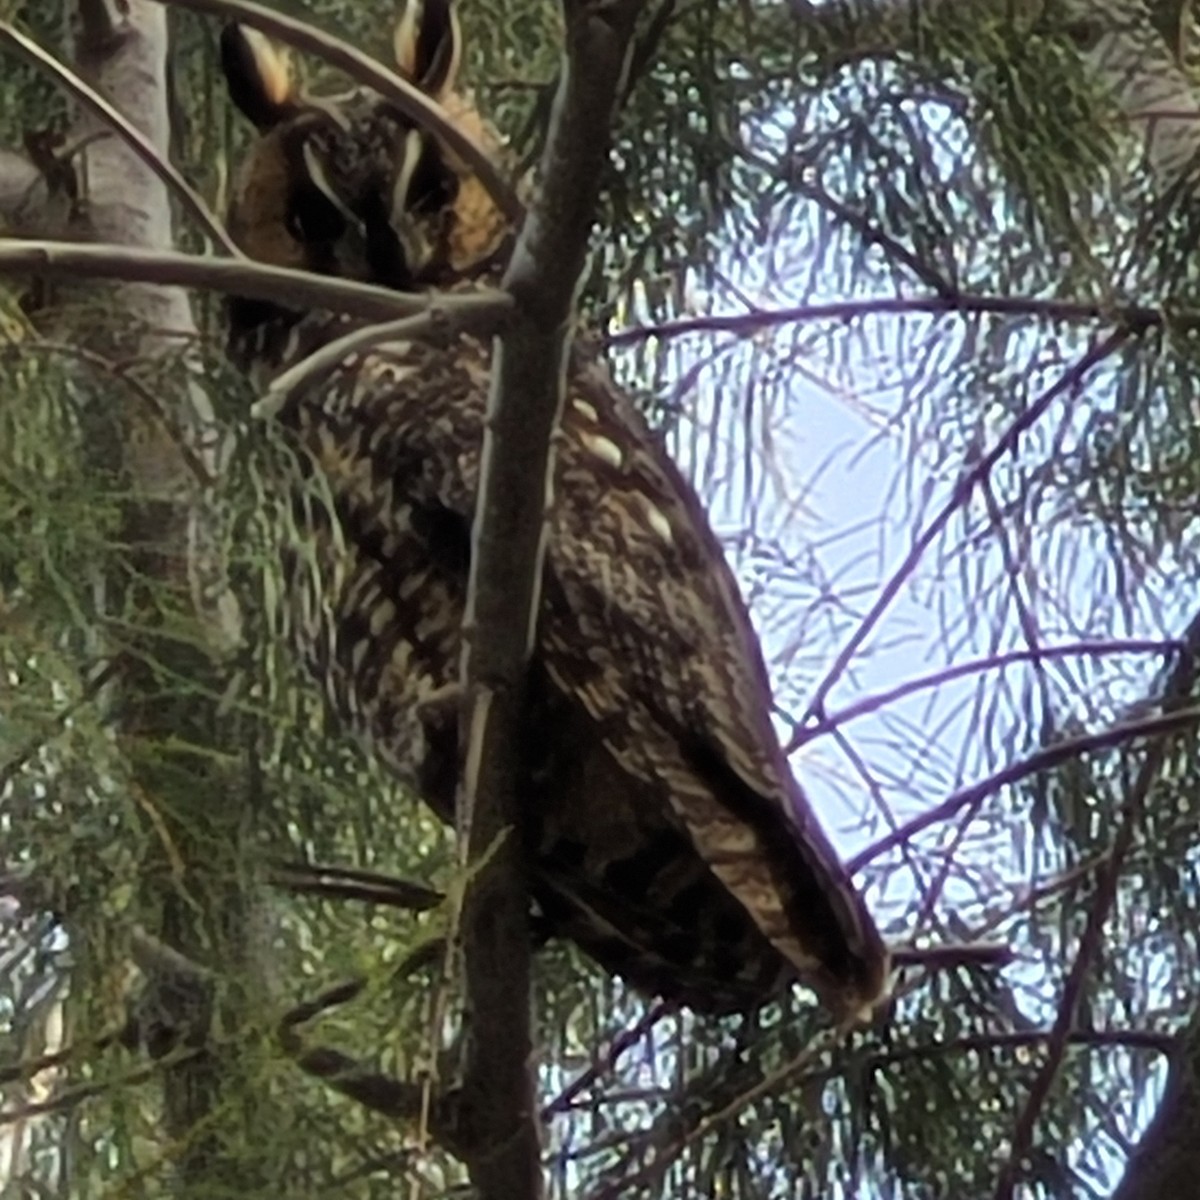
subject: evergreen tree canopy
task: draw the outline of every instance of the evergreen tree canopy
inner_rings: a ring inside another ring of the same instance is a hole
[[[773,673],[780,738],[896,954],[893,996],[866,1028],[837,1030],[803,988],[749,1017],[702,1018],[645,1000],[557,940],[534,952],[533,1035],[546,1196],[623,1197],[1152,1197],[1189,1194],[1197,1174],[1197,978],[1200,608],[1200,272],[1191,261],[1200,225],[1200,29],[1183,0],[839,0],[781,3],[657,0],[639,11],[579,302],[578,337],[602,351],[700,493],[747,599]],[[224,357],[222,231],[214,228],[248,132],[228,100],[217,55],[223,0],[0,2],[0,812],[0,1196],[444,1196],[468,1186],[461,1138],[447,1107],[459,1064],[464,986],[444,940],[481,863],[465,868],[453,835],[333,722],[278,628],[279,546],[297,517],[275,483],[295,454]],[[569,40],[586,0],[461,0],[466,80],[526,172],[544,160]],[[276,8],[389,63],[395,13],[389,4],[315,0]],[[346,86],[346,73],[313,53],[295,58],[314,92]],[[93,87],[144,134],[140,153],[90,99]],[[358,294],[359,315],[385,320],[385,299]]]

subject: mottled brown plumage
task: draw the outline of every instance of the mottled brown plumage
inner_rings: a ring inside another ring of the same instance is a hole
[[[840,1018],[867,1013],[886,988],[887,957],[875,928],[791,775],[770,723],[770,684],[746,610],[696,497],[602,365],[576,354],[563,418],[532,688],[532,738],[523,749],[535,902],[550,927],[638,988],[709,1012],[751,1008],[799,976]],[[467,335],[448,346],[416,341],[380,346],[292,399],[280,415],[325,478],[333,512],[309,501],[297,509],[309,546],[289,555],[288,596],[296,644],[335,709],[363,740],[448,821],[453,815],[457,760],[455,719],[430,700],[456,679],[491,346]],[[509,231],[467,165],[369,93],[317,103],[296,94],[269,46],[230,28],[222,43],[231,94],[260,130],[238,173],[229,227],[253,257],[412,290],[436,283],[465,291],[495,276],[495,258]],[[350,327],[344,319],[235,300],[231,305],[231,354],[263,382]],[[397,57],[408,73],[490,152],[499,144],[466,100],[453,91],[458,31],[443,0],[426,0],[423,45],[418,22],[401,21]]]

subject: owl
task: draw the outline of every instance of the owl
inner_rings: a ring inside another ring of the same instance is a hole
[[[530,669],[528,743],[518,748],[532,907],[538,922],[638,990],[709,1014],[753,1010],[797,980],[811,987],[838,1020],[867,1016],[885,993],[889,959],[879,933],[795,781],[772,727],[770,682],[749,616],[698,498],[599,358],[575,347],[559,434],[535,652]],[[457,715],[436,702],[457,680],[492,350],[490,339],[441,337],[394,341],[348,356],[338,369],[294,391],[274,417],[301,451],[292,487],[301,544],[285,548],[285,600],[294,647],[341,721],[444,821],[453,821],[458,762]],[[257,131],[237,166],[227,223],[238,245],[253,259],[413,292],[441,289],[463,294],[498,285],[513,229],[465,159],[377,94],[361,89],[336,96],[309,96],[293,82],[285,57],[256,31],[229,25],[222,34],[222,66],[232,101]],[[394,38],[399,72],[501,166],[503,143],[456,84],[462,37],[450,0],[408,4]],[[341,315],[234,297],[229,304],[229,356],[261,387],[355,325]],[[329,502],[311,502],[313,476]]]

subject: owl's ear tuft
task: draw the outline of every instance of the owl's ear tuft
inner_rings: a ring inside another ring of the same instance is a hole
[[[404,0],[393,36],[394,52],[399,73],[406,79],[434,98],[439,98],[454,87],[461,61],[462,40],[454,0]]]
[[[231,22],[223,28],[220,38],[221,64],[230,96],[236,106],[260,131],[269,129],[285,120],[295,112],[294,87],[287,52],[278,48],[260,31]]]

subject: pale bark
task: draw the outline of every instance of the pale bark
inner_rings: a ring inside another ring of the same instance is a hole
[[[240,642],[238,611],[228,588],[206,502],[222,457],[211,405],[195,368],[198,333],[186,291],[175,283],[93,281],[78,276],[61,280],[31,317],[40,332],[94,360],[132,365],[127,384],[113,386],[95,423],[111,433],[87,446],[107,470],[119,469],[128,487],[122,534],[127,557],[111,578],[96,581],[104,610],[120,622],[124,665],[109,686],[130,785],[157,814],[156,835],[147,842],[172,858],[170,863],[146,862],[137,907],[154,915],[163,945],[222,972],[222,983],[250,984],[252,905],[237,870],[248,798],[240,769],[210,765],[193,751],[217,738],[223,722],[216,703],[196,694],[164,704],[164,680],[183,677],[220,695],[224,655]],[[73,58],[78,75],[143,135],[137,152],[88,104],[66,142],[74,151],[60,160],[7,151],[0,158],[0,221],[9,235],[107,243],[143,251],[169,252],[174,246],[168,170],[154,167],[153,155],[166,162],[170,151],[167,9],[144,0],[77,0]],[[174,1146],[175,1188],[181,1196],[258,1184],[244,1176],[244,1164],[227,1165],[212,1119],[228,1090],[242,1085],[224,1047],[188,1056],[164,1072],[164,1133]],[[139,1025],[169,1039],[181,1012],[205,1011],[212,994],[185,995],[188,976],[158,980],[144,962],[148,996],[170,997]],[[69,932],[82,914],[60,914]],[[220,1000],[235,1018],[227,987]],[[194,635],[178,636],[191,620]],[[105,617],[96,638],[106,638]]]

